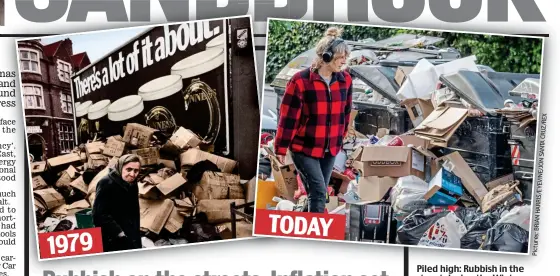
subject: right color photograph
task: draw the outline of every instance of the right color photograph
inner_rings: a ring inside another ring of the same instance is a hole
[[[530,252],[531,229],[534,217],[534,193],[543,186],[539,173],[539,104],[544,37],[522,36],[420,29],[409,29],[338,23],[279,19],[268,19],[263,85],[260,148],[255,209],[254,236],[263,236],[338,241],[523,254]]]

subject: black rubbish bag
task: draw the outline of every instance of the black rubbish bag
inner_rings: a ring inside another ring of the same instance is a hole
[[[458,217],[462,220],[466,227],[467,232],[461,239],[461,248],[468,249],[479,249],[484,240],[484,238],[488,230],[494,226],[500,218],[501,211],[499,210],[487,213],[482,213],[478,208],[474,208],[460,208],[455,212]]]
[[[445,211],[428,215],[426,216],[423,209],[421,209],[413,212],[403,220],[403,224],[398,228],[397,233],[397,243],[401,244],[410,245],[417,245],[425,232],[429,229],[431,225],[441,218],[447,215],[450,211]]]
[[[529,232],[525,230],[516,224],[508,223],[499,224],[487,231],[487,237],[484,243],[482,244],[481,249],[486,250],[494,251],[513,252],[526,253],[528,250],[528,246]]]

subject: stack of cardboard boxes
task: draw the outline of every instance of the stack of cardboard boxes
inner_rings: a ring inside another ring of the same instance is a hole
[[[254,201],[255,179],[243,182],[235,172],[238,162],[205,151],[200,138],[192,132],[181,127],[169,138],[161,137],[156,130],[143,125],[131,123],[127,125],[123,136],[112,136],[103,141],[92,141],[77,148],[71,153],[31,164],[37,226],[39,231],[53,231],[62,220],[71,220],[71,229],[92,227],[91,210],[95,200],[97,182],[109,173],[109,169],[115,165],[119,157],[130,152],[141,156],[141,171],[138,178],[141,224],[141,231],[154,242],[160,239],[185,237],[191,231],[185,228],[197,218],[204,218],[203,222],[214,226],[216,231],[223,239],[231,238],[231,202],[237,206]],[[210,162],[218,168],[197,172],[203,174],[196,183],[189,182],[187,177],[189,170],[201,162]],[[252,222],[237,215],[237,238],[252,236]]]

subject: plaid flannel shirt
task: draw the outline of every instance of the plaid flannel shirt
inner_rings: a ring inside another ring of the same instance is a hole
[[[352,105],[352,77],[345,71],[333,73],[329,87],[318,73],[309,69],[305,69],[295,74],[288,83],[280,107],[279,122],[274,144],[276,154],[285,155],[288,149],[293,152],[299,152],[312,157],[323,158],[327,149],[334,157],[342,149],[343,140],[347,133]]]

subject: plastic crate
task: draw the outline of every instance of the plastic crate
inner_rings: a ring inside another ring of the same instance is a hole
[[[88,208],[83,210],[76,212],[75,216],[77,221],[77,228],[81,229],[90,228],[94,228],[95,226],[93,222],[92,209]]]

